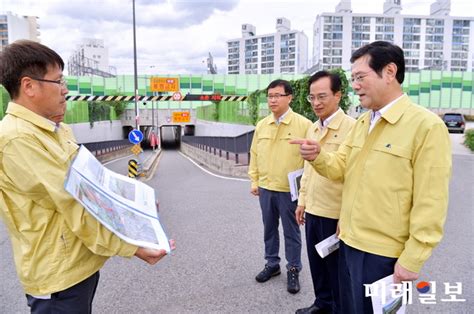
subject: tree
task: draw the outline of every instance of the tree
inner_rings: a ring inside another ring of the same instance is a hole
[[[88,103],[89,119],[90,125],[92,129],[94,122],[99,121],[110,120],[110,105],[105,102],[99,101],[100,102],[93,101],[89,101]]]
[[[8,102],[10,101],[10,97],[8,92],[7,91],[4,87],[0,85],[0,110],[1,108],[0,114],[0,118],[2,118],[5,114],[7,107]]]
[[[259,119],[260,94],[261,95],[262,94],[262,90],[256,90],[249,95],[247,99],[248,109],[249,110],[250,122],[254,125],[256,125]]]
[[[300,79],[290,81],[293,91],[293,98],[291,106],[294,112],[296,112],[315,122],[317,118],[306,98],[309,94],[309,90],[308,86],[309,76],[306,76]],[[346,113],[351,105],[350,99],[348,94],[349,88],[349,82],[344,71],[341,67],[330,71],[332,73],[338,74],[341,79],[341,91],[342,95],[340,103],[341,109]],[[256,125],[259,119],[258,115],[258,111],[261,95],[265,95],[265,90],[256,90],[248,96],[247,101],[249,108],[249,113],[252,124]]]
[[[308,91],[308,87],[309,75],[301,79],[293,81],[290,81],[293,91],[293,98],[291,106],[294,111],[304,116],[312,121],[316,121],[316,117],[310,105],[307,100]]]
[[[351,102],[348,94],[349,92],[349,80],[347,79],[346,72],[341,68],[337,68],[330,71],[333,73],[335,73],[339,75],[341,79],[341,90],[342,96],[340,102],[340,107],[343,111],[347,113],[347,111],[350,107],[351,106]]]

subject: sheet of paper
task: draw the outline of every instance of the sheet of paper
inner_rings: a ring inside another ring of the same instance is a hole
[[[291,200],[295,202],[298,198],[301,178],[303,174],[303,168],[302,168],[289,173],[288,172],[289,187],[290,185]]]
[[[319,255],[323,258],[324,258],[335,251],[339,248],[339,238],[335,235],[337,234],[334,234],[315,245],[315,247]]]

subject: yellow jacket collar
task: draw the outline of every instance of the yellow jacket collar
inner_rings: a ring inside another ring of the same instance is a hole
[[[291,120],[293,115],[293,111],[290,106],[287,112],[286,116],[284,118],[280,123],[287,124],[289,124]],[[275,120],[273,116],[268,123],[269,124],[275,123]],[[273,113],[270,114],[273,115]]]
[[[381,116],[385,119],[385,120],[391,124],[395,124],[401,117],[411,103],[411,101],[409,97],[405,94],[399,100],[395,102],[391,108]]]
[[[55,132],[56,126],[49,120],[37,114],[23,106],[13,102],[9,102],[6,112],[7,113],[29,122],[41,128],[51,132]]]
[[[327,126],[327,128],[333,129],[335,130],[339,129],[339,128],[341,124],[344,119],[344,116],[345,114],[343,110],[339,108],[336,114],[332,120],[331,118],[331,120]]]

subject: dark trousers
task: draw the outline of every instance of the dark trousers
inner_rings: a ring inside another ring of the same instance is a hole
[[[92,312],[92,303],[99,280],[99,272],[97,272],[83,281],[65,290],[51,294],[51,299],[38,299],[30,295],[26,295],[28,305],[31,309],[31,313],[38,314],[75,313],[80,314]]]
[[[281,217],[285,242],[285,254],[287,262],[286,266],[288,270],[294,266],[299,272],[302,268],[301,261],[301,233],[295,217],[296,203],[291,201],[291,196],[289,192],[277,192],[259,188],[259,199],[262,212],[262,216],[264,228],[265,258],[268,266],[275,267],[280,264],[279,251],[279,218]]]
[[[337,251],[330,254],[323,259],[319,255],[315,249],[315,245],[325,239],[332,235],[336,232],[338,219],[334,219],[317,216],[311,214],[305,213],[305,227],[307,252],[314,290],[316,298],[314,304],[320,308],[330,310],[334,313],[339,313],[339,283],[338,274],[339,252]]]
[[[341,308],[341,313],[350,313],[357,314],[362,313],[373,314],[372,304],[370,297],[365,297],[365,289],[364,284],[370,284],[393,273],[395,264],[398,258],[391,258],[364,252],[349,246],[340,241],[339,271]]]

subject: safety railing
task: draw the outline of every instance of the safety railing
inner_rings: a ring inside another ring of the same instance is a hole
[[[254,132],[255,131],[251,131],[235,137],[223,136],[222,137],[216,136],[183,136],[181,140],[185,143],[220,157],[224,157],[228,160],[234,160],[236,164],[248,164],[250,157],[250,148]]]
[[[107,141],[101,142],[83,143],[83,145],[96,156],[100,156],[105,154],[123,149],[131,146],[130,142],[126,139],[121,140]]]

